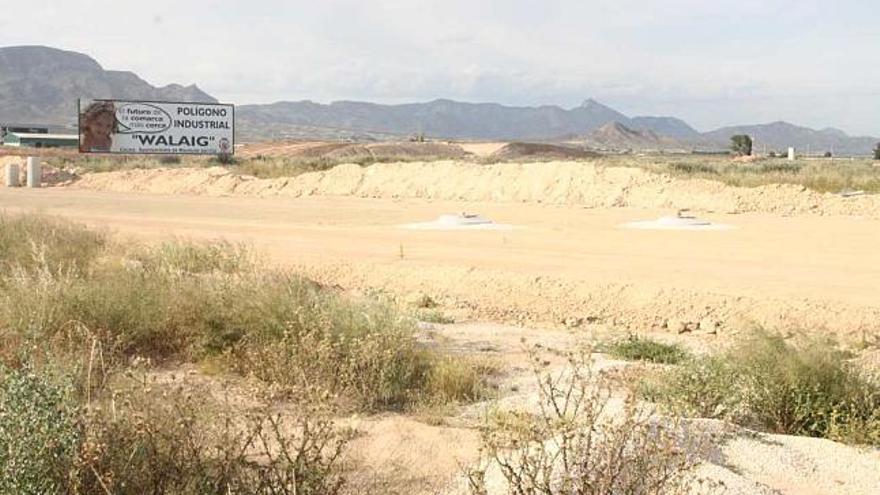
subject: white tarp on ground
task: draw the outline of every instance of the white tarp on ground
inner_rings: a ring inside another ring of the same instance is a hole
[[[724,224],[714,224],[709,221],[689,216],[664,216],[655,220],[632,222],[623,224],[619,227],[629,229],[656,230],[729,230],[735,227]]]
[[[497,224],[481,215],[461,213],[463,214],[452,214],[442,215],[432,222],[426,222],[406,224],[399,227],[412,230],[511,230],[513,226],[506,224]]]

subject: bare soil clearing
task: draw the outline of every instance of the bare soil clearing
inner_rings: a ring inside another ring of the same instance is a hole
[[[174,236],[208,239],[223,238],[255,245],[276,261],[300,267],[307,275],[327,284],[353,288],[380,287],[400,293],[423,291],[472,317],[499,321],[560,323],[568,318],[600,321],[637,330],[660,328],[671,319],[693,324],[709,317],[721,323],[721,332],[753,322],[772,328],[825,329],[855,338],[879,332],[880,310],[875,288],[880,287],[880,254],[876,249],[880,234],[876,221],[855,217],[748,215],[700,215],[715,222],[736,225],[736,230],[711,232],[625,230],[616,227],[622,223],[659,217],[669,211],[624,208],[596,210],[559,206],[328,197],[256,199],[111,193],[59,188],[32,190],[0,189],[0,209],[45,211],[150,239]],[[465,210],[520,227],[511,231],[443,232],[402,230],[398,225]]]

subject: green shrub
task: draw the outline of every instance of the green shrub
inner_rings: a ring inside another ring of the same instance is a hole
[[[780,336],[757,331],[720,356],[699,358],[688,362],[678,369],[667,372],[643,389],[647,398],[664,404],[675,411],[702,416],[726,418],[743,425],[762,428],[772,432],[820,437],[858,443],[880,444],[880,382],[848,362],[845,356],[827,341],[813,340],[791,344]]]
[[[688,354],[681,346],[677,345],[660,343],[649,339],[631,335],[625,339],[615,341],[604,345],[599,349],[618,359],[644,361],[662,364],[676,364],[688,358]]]
[[[88,441],[84,447],[80,462],[86,467],[75,482],[79,493],[115,493],[120,495],[150,493],[211,494],[280,494],[333,495],[339,493],[345,483],[346,467],[342,456],[352,433],[337,428],[331,419],[326,399],[312,392],[295,398],[294,407],[283,413],[273,412],[266,406],[244,413],[226,405],[218,405],[202,391],[179,384],[159,394],[140,388],[117,394],[112,415],[106,409],[96,410],[88,419]]]
[[[775,173],[792,174],[797,174],[803,169],[803,165],[798,163],[778,162],[774,162],[772,163],[760,163],[754,166],[752,170],[749,170],[749,173],[762,174],[771,174]]]
[[[166,155],[159,157],[158,162],[163,165],[177,165],[181,163],[181,157],[178,155]]]
[[[669,169],[675,173],[688,175],[697,174],[706,174],[715,175],[719,173],[713,166],[700,163],[673,163],[669,165]]]
[[[748,156],[752,155],[753,141],[750,135],[735,135],[731,137],[731,149],[733,153],[739,156]]]
[[[211,162],[219,165],[226,166],[235,165],[238,161],[232,154],[228,153],[221,153],[211,158]]]
[[[451,324],[455,323],[455,318],[450,316],[439,310],[426,308],[419,310],[416,314],[416,318],[420,321],[439,324]]]
[[[82,439],[79,410],[70,386],[50,380],[47,376],[40,376],[30,369],[13,370],[0,367],[0,493],[34,495],[66,493],[68,481],[76,467],[75,461]]]

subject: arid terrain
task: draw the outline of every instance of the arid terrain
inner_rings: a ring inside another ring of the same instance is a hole
[[[654,173],[649,166],[625,166],[589,156],[577,161],[491,160],[507,143],[437,144],[427,162],[418,154],[403,162],[338,165],[288,176],[259,178],[211,164],[167,164],[102,172],[81,172],[38,189],[0,188],[0,210],[6,214],[39,213],[72,220],[108,232],[120,241],[153,244],[167,240],[224,241],[248,246],[265,264],[291,270],[346,295],[386,294],[403,307],[429,308],[444,318],[419,323],[419,342],[444,353],[493,361],[495,396],[447,408],[348,415],[338,421],[361,432],[351,445],[367,476],[382,479],[388,493],[466,493],[462,472],[479,459],[480,427],[487,410],[497,408],[535,412],[536,395],[523,342],[540,345],[549,355],[547,369],[564,370],[565,360],[558,357],[586,342],[600,344],[633,334],[680,347],[697,356],[722,352],[755,327],[792,336],[830,337],[868,369],[880,370],[880,198],[871,194],[843,195],[789,183],[739,187],[701,177],[684,177]],[[717,484],[711,492],[693,488],[691,493],[880,494],[880,451],[876,446],[850,445],[830,439],[788,435],[735,425],[720,418],[696,420],[711,437],[712,451],[699,462],[697,474]],[[501,229],[411,230],[404,226],[458,213],[479,214],[505,227]],[[320,147],[339,151],[342,145],[288,143],[245,147],[238,160],[286,159]],[[624,225],[668,216],[696,217],[727,228],[717,230],[631,229]],[[597,351],[596,368],[644,374],[644,366]],[[487,478],[488,493],[505,493],[489,472]],[[191,369],[192,380],[203,379],[200,369]],[[354,151],[370,154],[373,144]]]

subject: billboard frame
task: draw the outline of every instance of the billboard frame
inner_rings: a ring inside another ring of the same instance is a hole
[[[90,102],[117,102],[122,101],[127,102],[148,104],[152,103],[163,104],[185,104],[219,106],[230,107],[232,110],[232,135],[231,152],[225,155],[226,156],[234,156],[235,152],[236,135],[235,116],[235,105],[230,103],[214,102],[188,102],[156,100],[119,99],[105,98],[77,98],[77,135],[81,146],[82,135],[81,124],[82,102],[84,99]],[[142,155],[172,156],[225,156],[223,154],[180,153],[162,152],[147,152],[135,153],[115,151],[85,152],[78,151],[79,154],[90,155],[131,155],[129,156]]]

